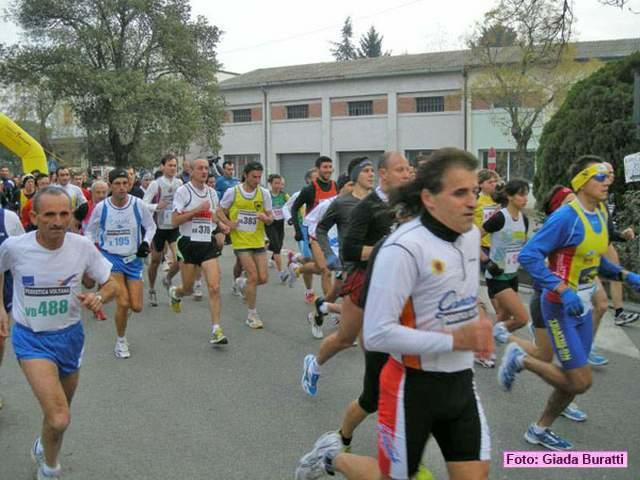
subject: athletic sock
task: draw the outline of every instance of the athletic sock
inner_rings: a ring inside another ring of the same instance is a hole
[[[117,342],[120,343],[126,343],[126,338],[125,336],[121,337],[118,336],[117,338]]]
[[[623,313],[624,311],[624,309],[622,308],[616,308],[615,311],[615,315],[616,317]]]
[[[248,313],[249,315],[254,314],[254,315],[257,314],[257,309],[248,309]]]
[[[350,446],[352,441],[352,437],[345,437],[342,432],[342,430],[338,430],[340,431],[338,432],[341,438],[342,444],[345,446]]]
[[[51,476],[52,477],[55,475],[59,475],[61,469],[61,465],[58,463],[56,467],[50,467],[45,463],[43,463],[41,468],[42,468],[43,473],[47,476]]]
[[[320,312],[324,314],[328,314],[329,312],[329,306],[327,302],[323,302],[320,306],[319,308]]]
[[[541,427],[536,423],[535,422],[532,426],[533,432],[539,435],[543,433],[546,429],[545,427]]]
[[[212,325],[212,333],[216,331],[216,330],[222,328],[219,326],[221,325],[217,323]]]
[[[312,294],[314,293],[313,289],[305,289],[305,294]]]

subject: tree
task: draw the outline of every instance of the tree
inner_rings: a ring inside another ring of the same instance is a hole
[[[353,33],[351,18],[350,16],[345,19],[345,21],[341,31],[342,38],[340,42],[330,42],[336,47],[330,50],[336,61],[349,61],[357,58],[357,53],[352,41]]]
[[[215,54],[221,31],[201,16],[192,21],[188,0],[19,0],[11,11],[12,17],[28,34],[29,42],[9,48],[0,72],[4,81],[17,83],[26,78],[45,78],[70,101],[81,124],[93,136],[101,135],[107,138],[115,165],[124,166],[136,160],[146,136],[160,136],[172,148],[183,149],[193,140],[202,141],[217,150],[222,118],[222,103],[218,96],[215,75],[218,65]]]
[[[542,116],[546,110],[560,103],[569,86],[578,79],[587,76],[600,65],[595,61],[580,63],[574,61],[574,49],[567,44],[571,28],[564,5],[559,4],[554,0],[500,0],[497,7],[485,14],[483,23],[477,25],[469,44],[471,51],[470,65],[479,71],[471,80],[471,94],[499,112],[492,119],[506,134],[512,137],[516,145],[515,158],[518,171],[525,171],[528,146],[536,129],[542,124]]]
[[[359,42],[359,46],[357,50],[357,58],[373,58],[383,56],[387,56],[391,54],[391,51],[387,51],[383,53],[382,42],[384,37],[377,32],[374,26],[371,26],[367,33],[363,34],[360,38]]]

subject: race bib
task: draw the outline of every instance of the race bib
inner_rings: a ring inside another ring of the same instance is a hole
[[[51,329],[51,325],[63,323],[68,320],[68,316],[71,302],[71,287],[67,286],[43,287],[30,287],[24,286],[24,304],[25,316],[33,330],[37,332]]]
[[[106,250],[114,254],[123,255],[130,252],[132,244],[132,233],[130,229],[123,228],[125,229],[114,229],[106,231]]]
[[[497,207],[493,206],[489,207],[484,207],[482,211],[483,216],[482,219],[482,223],[483,223],[490,219],[496,211]]]
[[[169,209],[164,209],[166,210],[161,211],[159,221],[160,225],[165,226],[172,226],[172,211]]]
[[[284,215],[283,210],[282,208],[273,208],[272,213],[273,211],[273,216],[274,220],[280,220],[284,219]]]
[[[212,237],[213,230],[212,225],[211,212],[203,212],[197,216],[193,217],[191,225],[191,233],[190,237],[191,241],[198,242],[210,242]]]
[[[517,272],[519,267],[519,263],[518,258],[520,251],[520,249],[516,249],[512,250],[507,250],[505,256],[505,261],[504,274],[512,274]]]
[[[587,314],[592,308],[592,297],[594,293],[594,285],[589,285],[587,286],[579,286],[577,293],[583,305],[584,311],[583,316]]]
[[[237,230],[241,232],[245,232],[252,233],[256,232],[258,219],[257,218],[257,212],[253,211],[239,210],[237,220]]]

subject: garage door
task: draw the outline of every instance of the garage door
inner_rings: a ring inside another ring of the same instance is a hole
[[[366,157],[373,162],[375,168],[385,152],[381,151],[351,151],[349,152],[338,152],[340,174],[346,172],[349,164],[352,159],[359,157]]]
[[[300,153],[298,154],[279,154],[280,174],[285,178],[286,184],[285,190],[291,195],[301,189],[304,185],[304,177],[306,172],[310,169],[314,167],[315,162],[320,153]]]

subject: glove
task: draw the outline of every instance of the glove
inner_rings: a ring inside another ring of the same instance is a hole
[[[136,256],[141,258],[145,258],[149,255],[150,251],[150,249],[149,244],[145,241],[143,241],[138,248],[137,253],[136,251]]]
[[[301,232],[296,231],[295,236],[295,241],[298,242],[303,240],[303,237]]]
[[[74,210],[73,215],[76,220],[80,222],[84,221],[88,213],[88,209],[89,205],[85,202]]]
[[[489,260],[486,265],[486,270],[493,276],[491,277],[496,277],[502,275],[505,271],[496,264],[496,263],[491,260]]]
[[[584,312],[584,308],[581,300],[574,290],[567,288],[560,295],[563,306],[563,309],[566,314],[570,316],[580,316]]]
[[[640,291],[640,274],[629,272],[626,276],[626,283],[630,286],[636,291]]]
[[[293,219],[291,218],[290,217],[287,221],[287,223],[289,226],[293,226]]]

